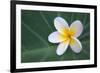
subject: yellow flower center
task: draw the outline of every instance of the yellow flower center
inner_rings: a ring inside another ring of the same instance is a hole
[[[70,29],[63,29],[63,35],[60,36],[61,39],[67,41],[69,40],[70,41],[75,34],[75,31]]]

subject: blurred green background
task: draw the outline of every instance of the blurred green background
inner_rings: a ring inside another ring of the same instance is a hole
[[[37,62],[58,61],[76,60],[83,60],[90,59],[90,14],[88,13],[83,13],[67,12],[58,12],[46,11],[42,11],[26,10],[21,10],[21,61],[22,63],[33,62]],[[56,31],[55,27],[54,26],[54,18],[58,16],[60,16],[66,20],[69,24],[69,25],[74,21],[76,20],[80,20],[83,24],[84,29],[82,34],[77,38],[81,41],[83,49],[80,53],[77,54],[72,51],[70,47],[68,47],[68,49],[62,56],[58,56],[56,53],[57,45],[59,44],[53,44],[49,42],[48,43],[48,38],[49,34],[50,34],[55,31]]]

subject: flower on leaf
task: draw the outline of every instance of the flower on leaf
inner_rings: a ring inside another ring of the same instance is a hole
[[[76,53],[80,53],[82,49],[82,47],[81,43],[78,39],[77,36],[78,38],[81,34],[83,30],[83,27],[81,21],[77,20],[75,21],[69,26],[67,22],[61,17],[56,17],[54,20],[54,25],[57,31],[55,31],[48,36],[48,41],[52,43],[59,43],[59,44],[56,51],[57,55],[59,55],[59,56],[64,54],[64,53],[68,48],[69,44],[70,46],[73,52],[74,51]]]

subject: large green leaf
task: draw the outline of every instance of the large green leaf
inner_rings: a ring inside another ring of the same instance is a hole
[[[26,10],[22,10],[21,13],[21,61],[22,63],[31,62],[36,62],[53,61],[58,61],[75,60],[83,60],[90,59],[90,17],[89,13],[83,13],[67,12],[59,12],[43,11]],[[84,29],[82,34],[78,39],[81,41],[83,49],[80,53],[77,54],[72,51],[70,47],[68,47],[68,49],[62,56],[58,56],[56,53],[57,45],[59,44],[53,44],[49,42],[48,41],[48,35],[54,31],[56,30],[54,26],[54,18],[58,16],[60,16],[64,18],[69,24],[70,25],[73,21],[78,20],[79,20],[83,23]]]

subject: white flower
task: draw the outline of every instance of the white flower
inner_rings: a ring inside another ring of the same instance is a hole
[[[74,21],[70,26],[71,27],[69,27],[67,22],[62,18],[60,17],[56,17],[54,20],[54,25],[57,31],[56,31],[52,33],[48,36],[48,41],[52,43],[59,43],[59,44],[56,51],[57,55],[61,55],[64,54],[64,53],[67,49],[69,44],[73,52],[74,51],[75,53],[79,53],[82,49],[82,47],[81,42],[76,38],[80,36],[83,30],[83,28],[82,23],[78,20]]]

